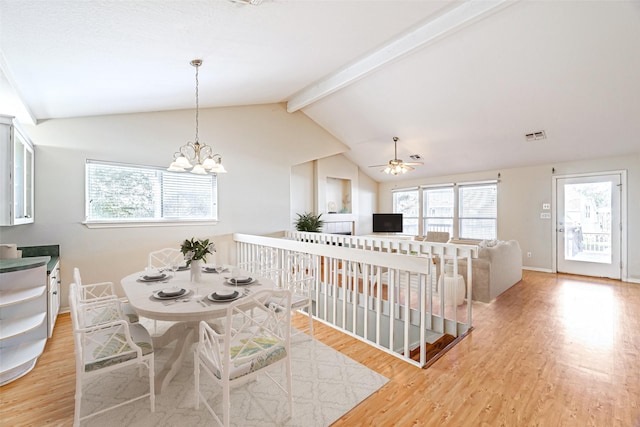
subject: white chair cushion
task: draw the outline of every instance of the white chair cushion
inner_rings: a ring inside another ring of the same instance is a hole
[[[292,309],[297,309],[309,305],[309,297],[307,296],[296,294],[292,294],[292,301],[291,305]]]

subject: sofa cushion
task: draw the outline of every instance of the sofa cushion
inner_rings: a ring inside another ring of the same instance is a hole
[[[522,258],[520,246],[516,240],[509,241],[496,241],[493,246],[487,246],[479,247],[478,258],[472,260],[472,272],[473,276],[472,297],[473,300],[484,302],[489,302],[521,280],[522,276]],[[467,281],[467,271],[466,260],[459,260],[458,268],[460,273]]]

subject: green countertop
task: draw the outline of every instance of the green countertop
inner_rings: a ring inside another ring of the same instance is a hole
[[[58,261],[60,252],[59,245],[41,245],[39,246],[19,246],[18,249],[22,251],[22,258],[28,258],[50,256],[51,258],[47,266],[47,273],[50,274],[53,269]]]
[[[33,257],[10,259],[4,259],[0,260],[0,273],[4,273],[9,272],[25,270],[41,266],[46,264],[48,269],[50,268],[48,264],[52,261],[52,256],[39,256],[37,257]],[[57,256],[56,259],[57,262]]]

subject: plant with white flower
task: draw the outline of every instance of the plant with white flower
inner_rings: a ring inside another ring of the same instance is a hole
[[[191,240],[187,239],[182,243],[181,247],[181,251],[186,261],[186,265],[189,266],[191,263],[191,261],[200,260],[206,262],[206,255],[211,253],[216,252],[215,244],[207,239],[204,240],[192,238]]]

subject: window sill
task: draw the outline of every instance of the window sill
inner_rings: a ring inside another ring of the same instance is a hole
[[[89,222],[85,221],[81,223],[89,229],[116,228],[132,228],[155,227],[167,227],[190,226],[217,225],[219,221],[215,220],[203,220],[199,221],[195,220],[185,221],[172,221],[166,220],[168,221],[93,221]]]

